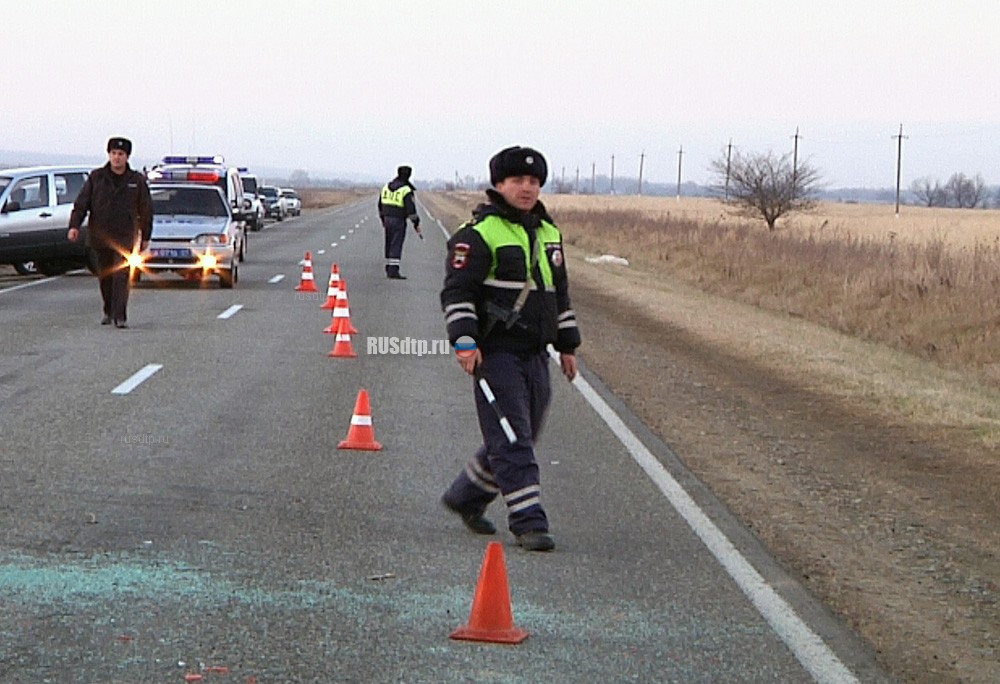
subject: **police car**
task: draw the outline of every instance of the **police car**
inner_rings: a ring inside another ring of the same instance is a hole
[[[151,239],[146,250],[129,257],[130,271],[133,282],[137,282],[146,274],[173,272],[187,279],[205,280],[216,275],[222,288],[232,288],[238,280],[238,267],[245,245],[243,228],[219,187],[212,183],[150,183],[150,191],[153,209],[153,225]]]
[[[238,168],[227,165],[221,155],[213,156],[165,156],[160,163],[147,172],[148,182],[157,184],[178,182],[185,183],[208,183],[220,188],[243,234],[243,251],[240,256],[242,261],[245,257],[247,211],[252,210],[252,203],[245,196],[242,180]]]

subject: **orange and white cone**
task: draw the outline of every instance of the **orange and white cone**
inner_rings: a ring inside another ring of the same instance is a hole
[[[335,309],[339,290],[340,277],[338,264],[334,263],[331,268],[331,272],[328,284],[326,301],[321,305],[320,309]]]
[[[332,349],[328,354],[329,357],[348,358],[356,358],[357,356],[351,343],[351,337],[349,333],[337,331],[336,336],[335,343]]]
[[[313,271],[311,252],[306,251],[303,265],[303,269],[300,280],[300,284],[295,289],[295,291],[304,292],[318,292],[315,282]]]
[[[488,543],[479,578],[468,623],[454,631],[449,637],[453,639],[510,644],[519,644],[529,636],[529,632],[514,626],[509,586],[502,546],[500,542],[493,541]]]
[[[336,332],[344,332],[353,335],[358,334],[358,330],[353,325],[350,318],[349,304],[347,294],[346,280],[340,279],[337,305],[333,313],[334,320],[333,324]]]
[[[368,394],[366,390],[361,389],[358,395],[347,438],[338,444],[338,449],[348,449],[376,451],[383,449],[382,444],[374,440],[374,431]]]

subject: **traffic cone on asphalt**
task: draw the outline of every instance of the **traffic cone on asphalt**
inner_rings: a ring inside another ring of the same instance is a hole
[[[315,283],[312,263],[311,252],[306,251],[303,265],[303,269],[300,280],[300,284],[294,290],[302,292],[318,292]]]
[[[382,444],[374,440],[374,432],[368,393],[362,388],[358,395],[347,438],[338,444],[338,449],[368,450],[373,451],[382,449]]]
[[[357,356],[351,343],[351,338],[349,333],[337,332],[334,346],[328,354],[329,357],[356,358]]]
[[[456,630],[449,636],[453,639],[510,644],[522,643],[529,635],[528,631],[514,627],[512,614],[510,594],[502,546],[500,542],[494,541],[488,544],[481,569],[468,624]]]
[[[351,335],[355,335],[359,331],[351,324],[346,281],[341,279],[339,285],[338,302],[333,314],[337,332],[345,332]]]
[[[334,263],[331,268],[331,272],[328,284],[326,301],[321,305],[321,309],[335,309],[339,288],[340,277],[338,264]]]

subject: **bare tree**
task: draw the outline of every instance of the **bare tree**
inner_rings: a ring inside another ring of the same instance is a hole
[[[951,205],[960,208],[974,208],[980,205],[985,198],[985,184],[983,178],[978,173],[974,178],[970,178],[961,173],[954,173],[944,187]]]
[[[793,163],[789,153],[778,157],[774,152],[762,153],[744,153],[737,151],[729,159],[725,154],[712,162],[711,169],[718,180],[715,190],[725,202],[745,215],[764,219],[770,231],[774,231],[777,219],[789,213],[810,210],[816,206],[815,195],[819,185],[819,173],[807,162]]]
[[[910,189],[921,205],[928,207],[942,206],[946,206],[948,202],[948,193],[938,180],[933,180],[929,177],[925,177],[914,180]]]

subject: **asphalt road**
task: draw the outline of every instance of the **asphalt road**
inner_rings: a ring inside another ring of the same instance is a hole
[[[538,446],[543,494],[558,547],[552,554],[524,553],[506,530],[501,502],[488,512],[499,525],[515,624],[531,636],[516,646],[453,641],[448,634],[468,622],[488,538],[474,536],[438,504],[440,495],[478,444],[471,383],[448,354],[371,354],[368,337],[442,341],[445,330],[437,299],[445,256],[443,231],[426,215],[423,241],[410,232],[403,253],[404,282],[384,278],[381,230],[372,200],[305,215],[250,235],[249,254],[233,291],[176,280],[140,283],[131,294],[128,330],[102,327],[96,280],[82,271],[51,279],[4,279],[0,298],[0,682],[183,682],[187,674],[221,682],[793,682],[884,681],[866,647],[781,571],[669,451],[587,372],[572,386],[553,368],[554,397],[546,432]],[[357,358],[331,358],[330,311],[320,308],[333,262],[346,280]],[[369,393],[378,452],[341,450],[361,388]],[[319,294],[296,293],[304,251],[311,250]]]

